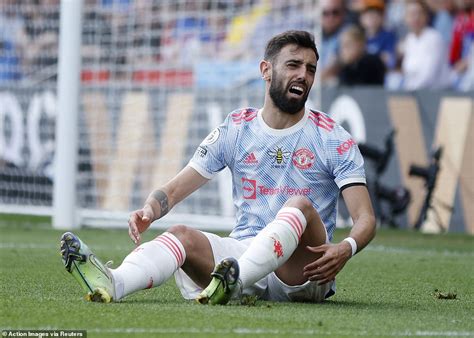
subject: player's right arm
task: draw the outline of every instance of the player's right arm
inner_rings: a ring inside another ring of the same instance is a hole
[[[162,217],[178,203],[207,182],[218,172],[226,167],[232,156],[235,145],[236,130],[232,127],[232,112],[221,125],[213,130],[201,143],[187,166],[165,185],[152,192],[148,197],[143,208],[132,212],[129,221],[129,235],[134,242],[138,245],[140,242],[140,234],[146,230],[152,222]]]
[[[136,245],[140,245],[140,234],[146,230],[150,226],[152,222],[164,216],[178,203],[206,183],[209,180],[203,176],[190,166],[186,166],[185,168],[166,184],[150,193],[146,200],[143,208],[132,212],[129,221],[129,235]]]

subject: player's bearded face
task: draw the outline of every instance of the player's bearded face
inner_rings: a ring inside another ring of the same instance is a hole
[[[272,76],[269,91],[270,96],[272,100],[279,110],[292,115],[299,113],[304,107],[310,90],[307,90],[298,97],[290,96],[290,91],[292,87],[298,84],[294,82],[290,82],[286,84],[284,82],[283,76],[279,76],[275,69],[272,69]],[[306,84],[303,88],[307,88]]]

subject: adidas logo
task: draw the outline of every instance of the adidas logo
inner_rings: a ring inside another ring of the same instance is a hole
[[[248,164],[257,164],[258,162],[258,161],[253,152],[251,153],[244,159],[243,163]]]

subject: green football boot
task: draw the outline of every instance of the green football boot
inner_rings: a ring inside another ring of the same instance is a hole
[[[96,302],[102,302],[107,303],[115,299],[113,277],[107,266],[102,263],[92,252],[85,243],[84,243],[74,234],[70,232],[65,232],[61,238],[60,247],[63,263],[67,271],[72,274],[77,281],[86,293],[85,300]]]
[[[197,302],[201,304],[222,305],[227,304],[239,287],[239,268],[238,261],[235,259],[230,257],[224,259],[216,265],[213,272],[211,273],[212,279],[210,283],[199,295],[196,299]]]

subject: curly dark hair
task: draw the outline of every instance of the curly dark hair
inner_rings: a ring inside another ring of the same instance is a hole
[[[278,55],[282,48],[289,44],[293,44],[297,45],[301,47],[312,49],[316,55],[316,59],[319,60],[319,54],[314,40],[314,36],[310,33],[306,31],[293,30],[289,30],[279,34],[275,36],[269,40],[266,46],[264,55],[264,59],[268,61],[272,61]]]

